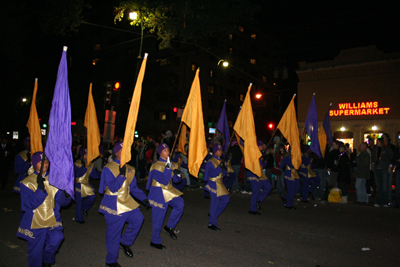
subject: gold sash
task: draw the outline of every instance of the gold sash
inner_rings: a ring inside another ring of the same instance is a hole
[[[18,153],[18,155],[25,161],[27,161],[28,157],[27,158],[28,151],[26,150],[24,150]]]
[[[55,204],[55,196],[58,190],[57,188],[49,184],[48,179],[46,175],[44,183],[48,195],[44,201],[37,209],[33,210],[34,213],[31,225],[31,229],[38,229],[52,227],[59,225],[59,224],[56,220],[54,212]],[[26,186],[35,192],[37,189],[37,174],[31,174],[21,182]]]
[[[286,170],[290,170],[291,172],[291,177],[285,176],[285,178],[290,179],[288,180],[294,181],[294,179],[300,179],[300,178],[297,172],[294,168],[290,168],[290,167],[286,165],[286,167],[285,165]]]
[[[92,188],[89,183],[89,176],[95,164],[91,163],[87,167],[87,172],[81,177],[75,179],[75,182],[81,184],[81,196],[82,198],[87,196],[94,195],[93,189]],[[80,161],[76,161],[75,164],[78,168],[82,167],[82,165]]]
[[[169,181],[168,185],[164,185],[160,183],[159,183],[155,180],[152,181],[152,186],[159,187],[161,187],[163,194],[165,202],[166,203],[173,199],[174,198],[178,197],[183,194],[183,193],[179,191],[179,190],[172,186],[172,180]],[[150,169],[150,173],[152,170],[156,170],[161,172],[164,173],[165,167],[165,162],[159,161],[158,161],[152,165]],[[171,163],[171,169],[173,169],[173,170],[178,168],[178,164]],[[172,178],[174,174],[172,172],[171,177]]]
[[[228,161],[226,163],[227,169],[227,173],[234,173],[234,171],[232,167],[231,161],[232,157],[232,154],[230,154]]]
[[[32,175],[30,174],[34,173],[35,170],[33,166],[31,165],[27,172],[27,176]]]
[[[209,180],[215,182],[217,187],[217,197],[225,195],[229,195],[229,193],[224,184],[223,185],[223,180],[222,173],[220,173],[217,177],[211,178],[209,178]]]
[[[136,209],[139,205],[130,195],[130,191],[129,187],[135,175],[135,171],[134,167],[126,164],[126,179],[121,187],[118,191],[113,193],[109,190],[106,185],[105,192],[106,195],[117,195],[117,215]],[[110,162],[105,167],[109,168],[112,172],[115,178],[119,173],[119,165],[115,162]]]
[[[308,167],[308,178],[316,177],[317,176],[313,170],[311,169],[311,165],[313,160],[312,159]]]

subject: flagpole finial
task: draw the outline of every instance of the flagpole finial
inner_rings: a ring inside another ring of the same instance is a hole
[[[35,78],[35,82],[39,81],[38,80],[38,78]]]
[[[332,103],[330,103],[330,106],[332,106]]]
[[[227,102],[227,99],[225,99],[225,102]]]
[[[250,83],[249,86],[252,86],[252,83]]]
[[[147,58],[148,54],[149,53],[145,53],[144,56],[144,58]]]
[[[315,96],[315,93],[313,93],[313,96]]]
[[[67,51],[68,47],[66,46],[64,46],[63,49],[63,51]]]
[[[297,94],[296,93],[292,96],[295,97]]]

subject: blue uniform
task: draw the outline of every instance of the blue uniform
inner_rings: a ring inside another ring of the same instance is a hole
[[[13,187],[13,192],[20,194],[20,182],[34,171],[33,167],[31,168],[32,165],[27,161],[27,153],[29,153],[29,151],[27,150],[23,150],[15,156],[15,164],[14,162],[15,173],[19,175],[18,176],[16,181]]]
[[[100,179],[101,172],[97,171],[94,167],[94,162],[90,163],[88,167],[81,164],[81,161],[76,161],[74,165],[75,181],[75,190],[76,212],[76,221],[84,221],[82,211],[87,211],[91,208],[95,201],[96,197],[95,191],[93,185],[89,181],[89,177],[96,179]]]
[[[172,185],[177,189],[182,192],[187,183],[187,180],[185,179],[183,179],[179,182],[173,182]],[[171,159],[171,163],[172,162],[178,166],[180,165],[179,162],[179,157],[180,157],[179,153],[174,153],[174,157]],[[180,169],[179,166],[178,169]]]
[[[135,175],[135,169],[126,164],[126,175],[122,177],[119,173],[119,169],[120,161],[116,158],[115,161],[107,164],[102,170],[99,192],[104,194],[99,210],[104,216],[107,224],[106,233],[106,246],[107,250],[106,263],[112,263],[117,262],[120,243],[129,246],[133,244],[141,228],[144,218],[139,208],[139,204],[132,198],[131,194],[140,201],[146,200],[146,196],[144,192],[138,188]],[[125,233],[121,236],[125,223],[128,223]]]
[[[225,175],[227,171],[223,170],[219,167],[220,159],[214,155],[207,163],[205,169],[204,176],[204,180],[206,183],[205,189],[209,192],[211,198],[210,207],[209,225],[217,226],[217,219],[229,203],[229,194],[222,180]]]
[[[293,205],[293,201],[295,194],[299,191],[300,187],[300,180],[296,170],[295,170],[293,165],[292,162],[291,155],[286,155],[281,162],[280,167],[284,172],[284,178],[286,183],[287,189],[287,194],[283,196],[286,200],[286,202],[285,206],[288,207],[292,207]]]
[[[166,161],[161,158],[157,162],[152,165],[150,171],[146,188],[149,192],[149,201],[152,208],[152,235],[151,242],[155,244],[161,244],[161,239],[160,234],[165,217],[165,216],[170,205],[172,209],[166,228],[174,229],[182,216],[184,208],[184,200],[179,196],[183,194],[172,186],[172,182],[179,183],[181,182],[182,178],[173,174],[173,169],[169,168],[165,168]],[[172,168],[177,168],[177,166],[172,163],[171,162]]]
[[[59,248],[64,237],[60,213],[60,206],[65,206],[70,203],[71,198],[65,196],[65,192],[56,188],[48,183],[48,173],[44,178],[45,191],[43,191],[37,188],[37,183],[36,181],[38,173],[36,171],[24,179],[21,183],[20,188],[22,207],[25,212],[18,229],[17,236],[28,241],[28,259],[30,267],[42,266],[42,263],[54,264],[55,260],[55,255]]]
[[[299,171],[302,181],[302,201],[308,201],[308,196],[309,192],[313,192],[317,187],[320,183],[320,178],[312,171],[311,166],[312,162],[312,158],[309,157],[303,154],[302,157],[302,164]]]
[[[229,190],[232,188],[233,184],[236,180],[236,174],[233,169],[231,163],[232,154],[230,154],[230,156],[229,160],[226,161],[227,171],[226,175],[224,177],[223,182],[226,188]]]
[[[262,173],[261,177],[259,177],[255,174],[250,171],[248,171],[248,175],[247,180],[251,182],[250,183],[252,188],[251,203],[250,208],[250,212],[256,212],[257,210],[257,202],[263,202],[268,195],[272,188],[272,186],[270,182],[266,176],[265,175],[263,170]],[[264,169],[267,163],[260,158],[259,160],[261,168],[262,169]],[[260,192],[261,188],[263,190]]]

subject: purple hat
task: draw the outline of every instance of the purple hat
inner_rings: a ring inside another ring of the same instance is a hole
[[[257,146],[262,146],[263,144],[264,143],[260,140],[257,140]]]
[[[165,149],[170,147],[165,143],[163,143],[159,145],[157,150],[159,155],[161,155],[161,152]]]
[[[24,138],[23,141],[23,145],[26,146],[26,144],[30,141],[30,137],[28,136]]]
[[[123,142],[118,141],[118,142],[115,143],[113,151],[115,155],[116,154],[121,150],[123,146]]]
[[[87,154],[87,149],[84,149],[82,146],[80,149],[80,156],[81,158],[85,155],[83,154]]]
[[[223,149],[221,145],[219,144],[217,144],[213,146],[213,154],[215,154],[218,150],[222,150]]]
[[[42,161],[43,152],[35,152],[32,156],[32,163],[33,167],[36,167],[36,164],[40,162],[41,161]]]

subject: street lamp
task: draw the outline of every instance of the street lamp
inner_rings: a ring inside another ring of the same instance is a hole
[[[258,93],[254,96],[258,99],[260,99],[262,96],[262,94]]]
[[[220,60],[219,60],[218,64],[219,66],[222,61],[222,66],[224,67],[228,67],[229,65],[230,64],[226,61],[222,59]]]
[[[132,20],[136,20],[137,18],[138,13],[135,11],[133,11],[129,13],[129,18]]]
[[[26,98],[22,98],[22,102],[26,102],[28,100]]]

